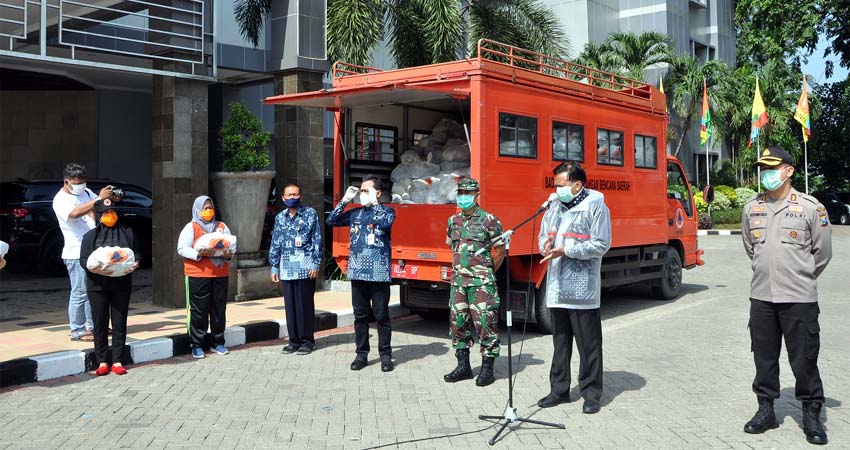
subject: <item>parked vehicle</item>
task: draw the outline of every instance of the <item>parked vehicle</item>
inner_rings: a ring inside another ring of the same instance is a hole
[[[842,225],[846,225],[850,224],[850,197],[850,193],[842,193],[831,191],[818,191],[811,194],[822,203],[826,209],[829,219],[833,223],[837,223]]]
[[[37,269],[46,275],[59,276],[67,273],[61,257],[64,240],[52,207],[53,198],[63,185],[63,181],[28,181],[20,179],[16,181],[0,183],[0,239],[10,244],[7,269],[11,271],[24,272]],[[87,187],[96,193],[105,186],[111,185],[124,191],[124,197],[116,204],[122,223],[131,227],[140,241],[142,266],[149,267],[151,263],[152,249],[152,196],[149,191],[139,186],[106,180],[87,180]]]
[[[697,243],[697,220],[692,189],[679,160],[666,154],[666,115],[664,94],[647,84],[484,39],[478,43],[477,57],[453,62],[386,71],[338,63],[333,66],[333,89],[271,97],[264,103],[324,107],[335,112],[334,199],[337,203],[350,183],[356,183],[367,173],[380,175],[387,182],[402,153],[416,148],[432,129],[431,142],[445,142],[434,127],[448,118],[464,125],[452,138],[469,143],[471,176],[481,181],[481,206],[498,217],[506,230],[533,214],[554,189],[553,168],[566,159],[582,161],[589,176],[587,187],[603,192],[612,217],[613,245],[602,261],[603,288],[640,282],[651,286],[656,298],[673,299],[681,293],[682,269],[704,264]],[[397,211],[392,240],[393,282],[401,285],[401,304],[424,315],[449,308],[448,283],[452,274],[452,254],[445,241],[447,218],[458,210],[453,203],[433,201],[417,204],[404,200],[390,205]],[[551,332],[551,319],[538,287],[545,287],[546,265],[541,265],[537,242],[540,219],[515,233],[510,246],[511,292],[501,304],[510,308],[515,318],[536,323],[541,330]],[[333,230],[333,253],[340,267],[346,268],[349,254],[349,229],[342,227]]]

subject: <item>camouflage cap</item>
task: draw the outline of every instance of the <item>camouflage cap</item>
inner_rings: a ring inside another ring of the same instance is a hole
[[[478,181],[474,179],[469,177],[465,177],[458,181],[458,190],[465,191],[479,191],[479,185]]]

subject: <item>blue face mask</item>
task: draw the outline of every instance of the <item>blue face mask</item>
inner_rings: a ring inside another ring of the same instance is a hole
[[[761,184],[769,191],[774,191],[780,188],[784,183],[781,177],[781,169],[774,169],[772,170],[761,170],[760,177]]]
[[[285,199],[284,201],[284,205],[288,208],[296,208],[300,206],[301,200],[300,198],[291,198],[289,199]]]
[[[457,195],[457,204],[461,209],[466,210],[472,208],[474,205],[474,195]]]
[[[557,194],[560,201],[564,203],[568,203],[572,201],[575,197],[572,191],[572,186],[557,186]]]

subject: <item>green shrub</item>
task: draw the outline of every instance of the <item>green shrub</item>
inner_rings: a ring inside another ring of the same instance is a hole
[[[712,229],[714,226],[712,219],[710,215],[706,213],[700,213],[698,219],[698,229]]]
[[[716,210],[721,211],[729,209],[732,207],[732,202],[725,194],[721,192],[715,191],[715,196],[714,200],[711,204],[711,210],[714,211]]]
[[[223,167],[225,171],[256,171],[266,169],[269,165],[269,150],[267,146],[270,139],[270,134],[264,130],[262,124],[248,109],[244,104],[237,102],[229,103],[230,115],[221,128],[219,135],[223,153],[225,157]]]
[[[737,195],[735,189],[729,186],[725,185],[718,185],[714,187],[716,193],[721,193],[725,195],[730,201],[732,206],[737,205]]]
[[[702,214],[708,212],[708,205],[703,199],[702,192],[698,191],[694,193],[694,200],[698,213]]]
[[[741,207],[745,204],[751,199],[757,195],[755,191],[746,187],[742,187],[734,189],[737,195],[737,205],[735,206]]]
[[[712,220],[714,224],[740,224],[742,219],[742,208],[738,207],[734,207],[726,210],[716,210],[712,209],[711,216]]]

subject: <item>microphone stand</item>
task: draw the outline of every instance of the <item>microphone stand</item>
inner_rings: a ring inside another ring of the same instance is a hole
[[[508,403],[503,415],[479,415],[479,420],[490,420],[505,421],[490,441],[488,445],[494,445],[501,434],[511,423],[519,422],[528,423],[556,428],[565,429],[565,425],[540,421],[518,417],[516,409],[513,405],[513,389],[512,350],[512,310],[510,302],[510,274],[509,259],[511,238],[515,231],[537,217],[549,207],[551,203],[550,201],[532,215],[513,228],[506,231],[501,235],[493,239],[482,248],[476,252],[476,256],[489,250],[496,244],[504,243],[506,252],[504,262],[506,282],[505,286],[503,300],[508,302],[506,313],[508,359],[508,380],[509,384]],[[525,308],[527,312],[527,302]]]

